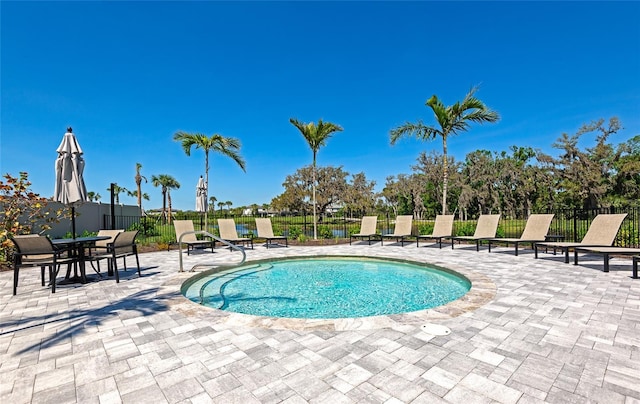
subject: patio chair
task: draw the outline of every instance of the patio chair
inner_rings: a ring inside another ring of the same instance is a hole
[[[196,237],[196,234],[187,232],[194,232],[193,220],[174,220],[173,222],[176,235],[176,242],[181,242],[187,246],[187,251],[188,255],[196,248],[203,248],[201,249],[211,248],[211,251],[214,252],[215,244],[215,239],[207,238],[201,240]],[[184,234],[181,241],[179,237]]]
[[[41,271],[41,284],[45,287],[45,275],[44,271],[45,267],[49,267],[49,282],[51,286],[52,293],[55,293],[56,281],[56,277],[62,264],[67,264],[69,267],[78,262],[69,249],[56,248],[46,236],[32,235],[17,235],[10,238],[14,244],[16,249],[13,255],[14,266],[13,289],[13,295],[16,295],[20,268],[29,267],[40,267]]]
[[[88,249],[89,256],[98,255],[104,254],[107,250],[109,244],[113,242],[114,238],[120,233],[124,231],[124,229],[109,230],[103,229],[99,230],[97,236],[108,236],[110,239],[100,240],[95,242],[93,246]],[[89,260],[93,269],[97,274],[101,276],[99,264],[99,261],[95,261],[97,265],[93,266],[94,260]],[[111,273],[111,268],[108,268],[109,274]],[[69,275],[67,273],[67,278]]]
[[[119,232],[114,238],[112,242],[108,244],[106,250],[98,254],[95,254],[87,258],[93,261],[107,260],[109,268],[112,268],[116,278],[116,282],[119,283],[120,278],[117,263],[117,259],[122,257],[124,269],[127,270],[126,257],[129,256],[135,256],[138,275],[139,277],[141,276],[138,253],[137,252],[137,245],[134,241],[139,231],[136,230],[132,231],[127,231]]]
[[[560,249],[565,255],[565,263],[569,263],[569,251],[577,247],[583,248],[586,247],[611,247],[613,243],[621,225],[627,214],[599,214],[594,219],[581,242],[542,242],[534,244],[534,256],[538,259],[538,247]]]
[[[595,254],[602,255],[604,260],[603,272],[609,272],[609,261],[612,255],[630,256],[634,256],[640,254],[640,248],[620,247],[574,247],[574,265],[578,265],[578,253],[580,252],[590,254]],[[637,274],[634,276],[637,277]]]
[[[351,234],[349,238],[349,244],[351,245],[353,238],[360,239],[367,238],[369,246],[371,244],[371,240],[375,241],[379,240],[382,241],[382,237],[381,233],[377,232],[377,216],[362,216],[361,223],[360,232],[356,234]]]
[[[452,236],[453,225],[454,219],[454,215],[437,215],[435,220],[434,227],[431,234],[419,235],[416,236],[416,246],[419,247],[419,242],[421,239],[426,240],[437,240],[440,249],[442,246],[442,239],[448,237]]]
[[[250,245],[253,250],[253,239],[246,237],[238,237],[237,230],[234,219],[218,219],[218,226],[220,234],[220,238],[224,240],[233,244],[237,244]]]
[[[488,251],[491,252],[492,243],[505,243],[508,247],[510,243],[515,245],[515,256],[518,256],[518,248],[520,243],[530,243],[533,250],[535,242],[544,242],[554,216],[554,214],[532,214],[527,220],[524,230],[520,238],[494,238],[488,239]]]
[[[400,241],[402,247],[406,238],[412,236],[412,221],[413,217],[410,215],[401,215],[396,217],[394,229],[394,233],[390,234],[383,234],[381,240],[381,245],[383,245],[383,240],[386,238],[391,238],[396,239],[396,242]]]
[[[485,214],[479,216],[474,234],[473,236],[456,236],[446,237],[451,239],[451,247],[454,248],[454,241],[475,241],[476,247],[476,251],[479,251],[479,249],[481,242],[488,239],[495,238],[500,217],[500,214]]]
[[[256,218],[257,238],[264,239],[266,240],[266,248],[268,248],[272,240],[285,240],[285,247],[288,247],[288,238],[285,236],[274,236],[273,231],[272,224],[270,218]]]

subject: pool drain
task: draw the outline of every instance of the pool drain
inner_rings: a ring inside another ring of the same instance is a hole
[[[451,333],[451,331],[449,328],[442,325],[436,324],[425,324],[421,326],[422,330],[432,335],[437,336],[442,336],[447,335]]]

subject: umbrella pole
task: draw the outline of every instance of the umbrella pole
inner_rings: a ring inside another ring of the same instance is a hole
[[[71,206],[71,216],[72,234],[72,238],[76,239],[76,235],[75,216],[75,207],[73,206]]]

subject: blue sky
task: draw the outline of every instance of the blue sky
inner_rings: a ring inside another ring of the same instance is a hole
[[[285,177],[311,162],[313,156],[303,136],[288,122],[291,117],[307,122],[322,119],[344,127],[318,153],[318,165],[340,166],[352,174],[363,172],[381,190],[387,176],[410,172],[420,151],[442,150],[441,141],[421,142],[408,138],[391,147],[388,130],[407,121],[433,123],[432,113],[423,103],[435,93],[448,105],[462,99],[472,85],[481,85],[477,96],[502,115],[500,123],[473,127],[470,131],[449,139],[449,153],[459,160],[474,149],[507,150],[511,145],[530,146],[557,156],[551,145],[564,132],[574,134],[583,123],[618,115],[625,129],[610,140],[617,145],[640,133],[640,2],[82,2],[1,2],[1,60],[0,173],[28,171],[33,190],[48,198],[53,195],[55,153],[67,126],[72,126],[85,153],[87,190],[101,193],[103,202],[109,200],[107,189],[111,181],[134,190],[135,163],[142,163],[142,175],[170,174],[182,184],[172,195],[174,209],[194,209],[197,178],[204,173],[204,152],[194,149],[189,158],[172,138],[176,130],[239,137],[247,164],[246,174],[228,157],[211,155],[210,194],[235,206],[266,203],[282,192]],[[162,207],[161,190],[146,183],[142,188],[152,199],[142,203],[147,209]],[[135,205],[135,198],[121,196],[121,202]]]

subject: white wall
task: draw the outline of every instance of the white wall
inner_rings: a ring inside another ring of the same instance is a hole
[[[76,214],[76,235],[81,235],[85,230],[91,232],[96,232],[101,229],[110,228],[110,218],[107,218],[106,226],[103,225],[104,215],[110,216],[111,212],[111,205],[93,202],[87,202],[75,208]],[[72,227],[70,218],[60,219],[60,222],[51,224],[52,228],[45,233],[54,238],[59,238],[70,232]],[[118,221],[118,216],[140,217],[140,208],[136,205],[115,205],[116,228],[122,228],[122,226]],[[57,202],[48,202],[47,207],[53,210],[60,209],[70,212],[71,208]]]

